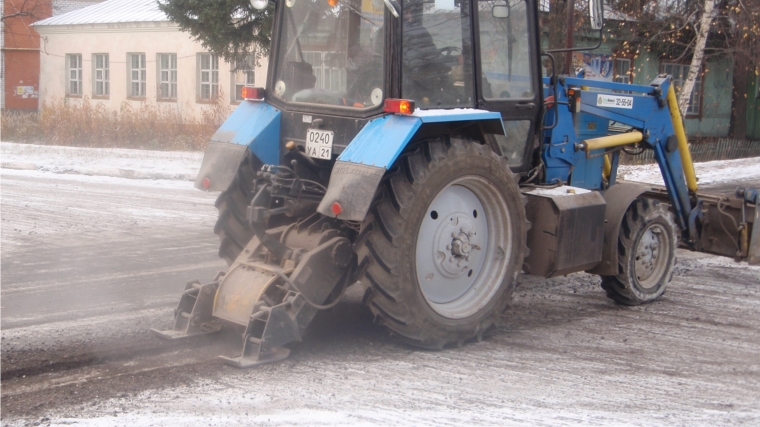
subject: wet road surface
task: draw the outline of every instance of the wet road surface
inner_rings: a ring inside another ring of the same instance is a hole
[[[164,342],[147,333],[150,327],[170,327],[172,311],[187,280],[210,280],[225,264],[216,257],[214,195],[193,190],[188,182],[159,184],[132,180],[3,171],[2,179],[2,425],[226,425],[714,425],[759,425],[760,413],[760,270],[719,258],[681,251],[673,282],[662,299],[643,307],[621,307],[606,298],[597,277],[581,273],[548,280],[529,278],[516,291],[513,307],[483,342],[438,352],[420,351],[395,342],[360,308],[361,289],[351,289],[341,305],[317,317],[305,341],[283,362],[242,371],[225,366],[216,356],[240,351],[237,330],[184,342]]]

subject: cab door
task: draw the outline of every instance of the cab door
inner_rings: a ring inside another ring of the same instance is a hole
[[[506,135],[494,135],[498,145],[513,171],[520,172],[530,169],[530,158],[541,110],[541,77],[538,50],[537,22],[533,0],[481,0],[476,2],[474,31],[475,47],[475,71],[477,78],[477,108],[501,113]]]

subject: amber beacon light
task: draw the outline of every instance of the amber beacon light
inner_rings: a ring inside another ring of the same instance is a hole
[[[412,114],[415,109],[415,105],[414,101],[402,99],[386,99],[384,102],[384,112],[390,113],[405,114]]]

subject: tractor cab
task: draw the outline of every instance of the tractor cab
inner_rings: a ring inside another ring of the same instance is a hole
[[[533,139],[540,112],[541,74],[536,58],[538,54],[535,8],[529,0],[507,2],[500,0],[457,0],[437,1],[409,0],[401,2],[374,0],[283,0],[278,2],[268,82],[269,103],[285,111],[310,115],[329,115],[335,138],[330,156],[337,157],[368,120],[386,113],[385,99],[403,99],[413,101],[416,110],[477,109],[500,113],[504,121],[504,130],[484,136],[508,158],[513,170],[525,170],[529,154],[525,148]],[[303,139],[307,129],[294,123],[293,134],[285,136],[288,141]]]

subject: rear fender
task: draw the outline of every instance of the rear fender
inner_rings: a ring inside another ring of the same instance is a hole
[[[194,186],[199,189],[213,191],[223,191],[227,189],[234,178],[242,161],[249,152],[254,155],[265,164],[278,164],[280,156],[279,144],[281,111],[264,102],[248,101],[243,101],[215,133],[211,138],[205,151],[203,161]],[[208,185],[204,187],[204,179]]]
[[[391,168],[396,160],[413,138],[419,133],[431,134],[426,129],[435,126],[455,125],[460,126],[479,125],[481,132],[495,134],[499,133],[504,134],[504,127],[499,113],[472,109],[456,109],[454,110],[420,110],[411,115],[387,115],[370,121],[355,137],[338,158],[332,171],[327,191],[318,208],[319,212],[327,216],[345,220],[363,221],[368,211],[378,186],[386,171]],[[337,202],[341,208],[338,216],[333,212],[332,207]]]

